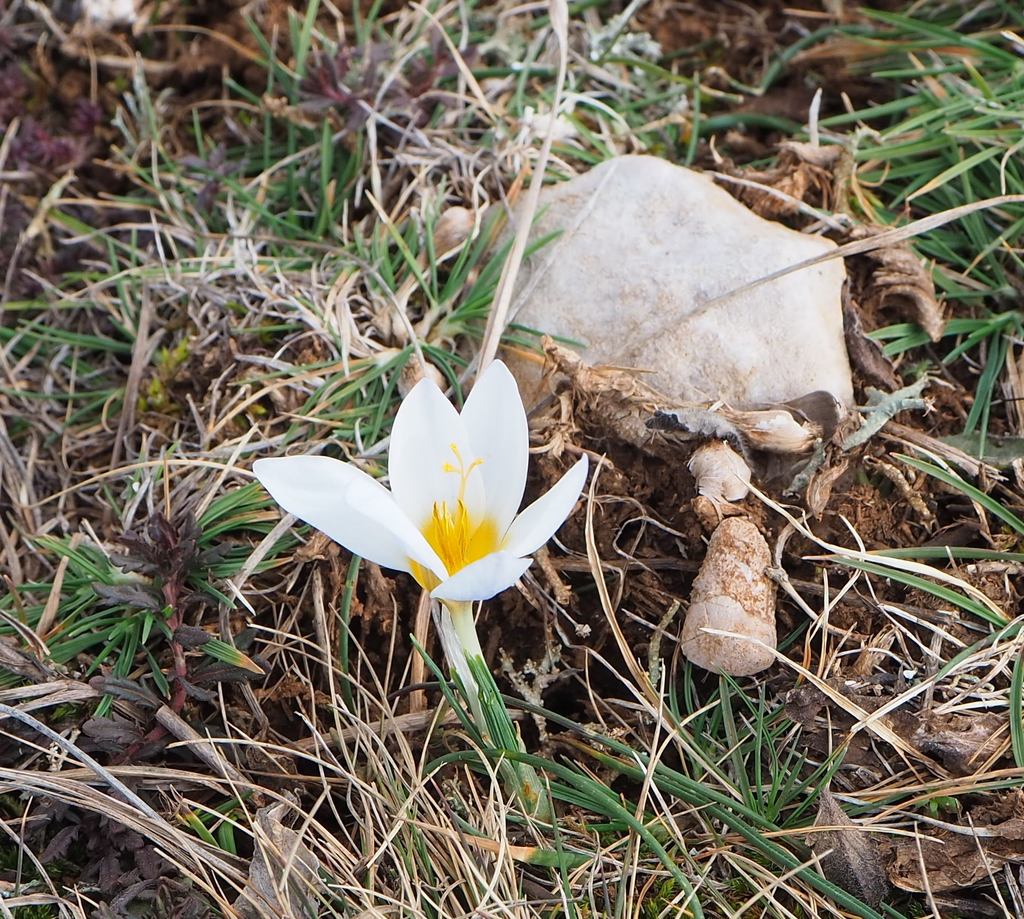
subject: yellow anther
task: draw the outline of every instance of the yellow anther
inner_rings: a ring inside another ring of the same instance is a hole
[[[454,506],[450,507],[447,501],[435,501],[429,518],[420,530],[443,563],[450,576],[470,564],[498,550],[500,540],[496,525],[488,518],[472,519],[465,500],[469,475],[484,462],[482,458],[477,458],[467,465],[464,460],[457,444],[453,442],[449,445],[456,463],[446,461],[442,465],[443,472],[460,475],[459,488]],[[411,569],[415,578],[425,589],[432,590],[440,582],[435,575],[416,562],[412,562]]]
[[[423,535],[442,561],[449,575],[499,549],[499,536],[496,525],[487,517],[475,522],[462,500],[458,500],[453,510],[445,501],[434,502],[431,515],[422,530]],[[421,585],[432,590],[438,583],[437,578],[421,566],[414,564],[412,568],[414,575]]]

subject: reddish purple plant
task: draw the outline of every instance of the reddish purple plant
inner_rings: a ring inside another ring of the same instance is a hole
[[[29,93],[30,87],[19,65],[12,63],[0,68],[0,129],[5,129],[13,119],[24,114],[25,100]]]
[[[362,47],[342,46],[334,54],[320,53],[314,57],[307,76],[300,88],[305,97],[302,107],[317,113],[332,109],[344,114],[346,131],[357,131],[375,111],[394,123],[421,127],[428,121],[434,107],[442,101],[431,93],[441,80],[456,75],[458,67],[441,35],[436,33],[429,50],[406,63],[400,74],[393,74],[393,48],[382,42],[371,42]],[[467,60],[476,56],[471,48]]]
[[[34,167],[51,170],[76,166],[85,159],[86,145],[82,138],[56,135],[44,125],[32,118],[27,118],[24,122],[12,147],[12,156],[19,168],[29,168]]]

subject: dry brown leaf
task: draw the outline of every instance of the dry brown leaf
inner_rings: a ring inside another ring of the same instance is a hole
[[[981,712],[970,716],[954,715],[931,716],[921,721],[908,739],[922,752],[938,760],[952,772],[962,775],[970,775],[977,771],[998,749],[1007,736],[1008,720],[1007,715],[994,712]]]
[[[813,474],[806,489],[805,502],[810,513],[816,518],[820,518],[830,501],[834,485],[846,472],[849,466],[849,458],[841,456],[832,460],[823,466]]]
[[[8,671],[24,679],[36,682],[44,681],[50,678],[51,672],[43,662],[26,651],[17,647],[13,639],[0,637],[0,668]]]
[[[868,306],[909,306],[916,320],[934,343],[941,338],[945,325],[941,307],[937,299],[929,266],[916,255],[905,241],[868,251],[864,256],[872,266],[872,275],[866,286]],[[851,241],[876,236],[890,228],[876,227],[860,227],[850,233]]]
[[[809,843],[819,860],[822,872],[826,878],[864,902],[877,908],[889,888],[878,847],[873,836],[861,828],[846,815],[830,791],[825,789],[820,796],[815,826],[830,828],[812,834]]]
[[[259,809],[256,815],[255,849],[250,866],[247,884],[233,905],[247,919],[317,919],[325,887],[319,876],[319,861],[302,840],[301,835],[283,824],[292,807],[285,801]]]
[[[894,886],[905,891],[922,892],[928,889],[935,893],[965,888],[984,882],[1004,865],[1024,863],[1024,818],[1014,817],[999,823],[986,826],[964,826],[961,833],[939,828],[930,828],[918,838],[901,838],[895,845],[894,858],[888,869],[889,879]],[[927,889],[922,876],[922,863],[927,873]]]
[[[852,671],[825,679],[822,687],[809,684],[798,685],[785,696],[786,715],[804,728],[803,738],[807,748],[820,754],[832,752],[838,744],[845,745],[844,766],[865,768],[874,776],[882,776],[888,767],[886,756],[863,730],[854,730],[854,726],[862,717],[853,715],[857,708],[863,713],[872,714],[884,706],[891,705],[894,697],[894,686],[875,675],[859,677]],[[918,719],[912,714],[897,709],[875,721],[876,726],[885,728],[885,741],[903,752],[913,750],[920,753],[920,761],[941,772],[940,763],[932,763],[928,756],[918,751],[909,738],[918,725]],[[836,703],[840,696],[850,701],[851,707],[845,707]],[[828,691],[835,693],[830,699]]]
[[[865,381],[888,391],[892,391],[900,388],[901,382],[891,362],[885,355],[879,345],[865,334],[859,312],[848,294],[844,292],[843,307],[845,344],[853,367]]]

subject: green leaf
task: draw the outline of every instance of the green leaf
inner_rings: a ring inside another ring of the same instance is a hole
[[[265,675],[264,669],[235,647],[217,638],[211,638],[202,644],[201,648],[204,653],[216,660],[261,676]]]

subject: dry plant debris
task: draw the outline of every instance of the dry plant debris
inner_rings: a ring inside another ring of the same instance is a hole
[[[723,173],[715,176],[724,183],[738,185],[737,196],[759,215],[772,219],[817,212],[813,209],[831,210],[842,201],[842,189],[836,187],[842,176],[848,173],[850,168],[850,154],[848,149],[840,145],[830,144],[822,145],[792,141],[780,143],[777,160],[769,170],[737,168],[732,163],[725,163]]]
[[[865,285],[870,294],[863,307],[873,312],[884,308],[895,307],[898,315],[911,315],[934,343],[940,340],[946,325],[942,308],[937,298],[934,283],[929,266],[913,253],[905,243],[886,246],[869,252],[865,257],[870,264],[870,279]],[[867,239],[880,232],[881,228],[859,227],[851,231],[849,239]]]
[[[695,450],[687,465],[694,478],[697,495],[692,502],[694,510],[707,530],[713,529],[723,516],[742,513],[742,509],[732,502],[742,501],[750,492],[751,471],[746,461],[723,440],[711,440]]]
[[[1024,821],[1019,812],[1019,802],[1004,799],[993,806],[979,808],[968,813],[964,821],[953,824],[941,821],[923,821],[913,836],[902,840],[896,845],[888,871],[890,881],[902,890],[941,893],[971,887],[999,873],[1004,865],[1024,863]],[[1005,816],[1008,810],[1013,816]]]

